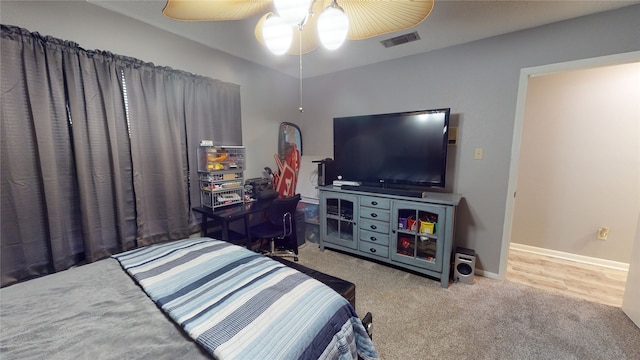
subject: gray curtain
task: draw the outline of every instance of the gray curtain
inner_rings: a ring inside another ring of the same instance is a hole
[[[6,30],[2,27],[1,77],[2,89],[0,144],[1,142],[1,252],[2,284],[20,279],[67,268],[79,260],[83,251],[76,179],[66,106],[63,66],[64,43],[32,36],[17,29]]]
[[[234,85],[104,52],[84,50],[74,43],[40,35],[15,27],[2,25],[1,74],[2,78],[1,161],[1,249],[2,285],[64,269],[76,264],[94,261],[120,251],[160,241],[183,238],[198,227],[190,209],[198,186],[189,187],[190,159],[195,158],[197,142],[202,139],[216,139],[226,144],[241,144],[239,88]]]
[[[131,183],[132,166],[129,142],[127,138],[127,122],[120,72],[122,61],[117,61],[112,54],[104,52],[84,52],[73,43],[64,49],[64,72],[66,81],[73,154],[75,162],[77,191],[82,229],[82,238],[85,260],[89,262],[106,257],[121,249],[129,249],[134,247],[136,234],[134,192]]]
[[[192,206],[199,206],[200,200],[197,167],[197,146],[201,140],[213,140],[215,145],[242,145],[239,86],[167,68],[150,67],[147,63],[138,67],[125,69],[131,126],[131,141],[134,166],[134,182],[138,205],[138,244],[145,245],[166,240],[183,238],[199,230],[199,221],[190,210]],[[158,192],[165,196],[155,196]]]
[[[190,231],[189,226],[190,214],[187,177],[188,168],[184,118],[184,95],[185,79],[169,71],[159,70],[144,66],[137,69],[127,68],[124,75],[127,80],[127,92],[130,98],[129,111],[131,122],[131,140],[134,169],[134,185],[136,193],[138,210],[138,237],[142,245],[172,239],[188,237]]]

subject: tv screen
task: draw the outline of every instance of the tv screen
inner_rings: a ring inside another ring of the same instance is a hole
[[[445,187],[446,164],[448,140],[449,108],[397,113],[334,118],[334,157],[336,173],[342,180],[357,181],[369,186],[380,186],[401,187],[405,185],[424,187]]]

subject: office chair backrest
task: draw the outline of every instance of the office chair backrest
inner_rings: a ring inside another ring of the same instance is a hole
[[[268,219],[272,224],[277,225],[283,225],[283,220],[284,214],[289,213],[289,219],[295,221],[295,214],[298,203],[301,197],[300,193],[295,195],[291,197],[285,198],[278,198],[274,199],[269,208],[268,213]]]

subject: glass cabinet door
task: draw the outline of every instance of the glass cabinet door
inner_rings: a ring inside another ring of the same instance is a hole
[[[391,258],[396,261],[438,271],[442,268],[444,238],[438,226],[440,222],[445,223],[445,214],[444,207],[435,205],[424,205],[406,202],[394,202],[392,212],[393,216],[392,223]]]
[[[330,243],[343,246],[357,250],[357,227],[355,221],[357,218],[357,198],[351,194],[324,193],[321,199],[321,211],[325,211],[325,221],[321,224],[322,238],[324,242]]]

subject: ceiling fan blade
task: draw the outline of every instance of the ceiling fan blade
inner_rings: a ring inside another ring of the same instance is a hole
[[[385,1],[373,0],[368,1],[358,0],[338,0],[338,4],[343,8],[349,19],[349,30],[347,35],[347,39],[354,40],[360,40],[410,28],[418,24],[428,17],[434,6],[434,0],[389,0]]]
[[[177,20],[197,21],[240,20],[263,14],[271,10],[273,6],[272,0],[168,0],[162,12],[166,17]]]

